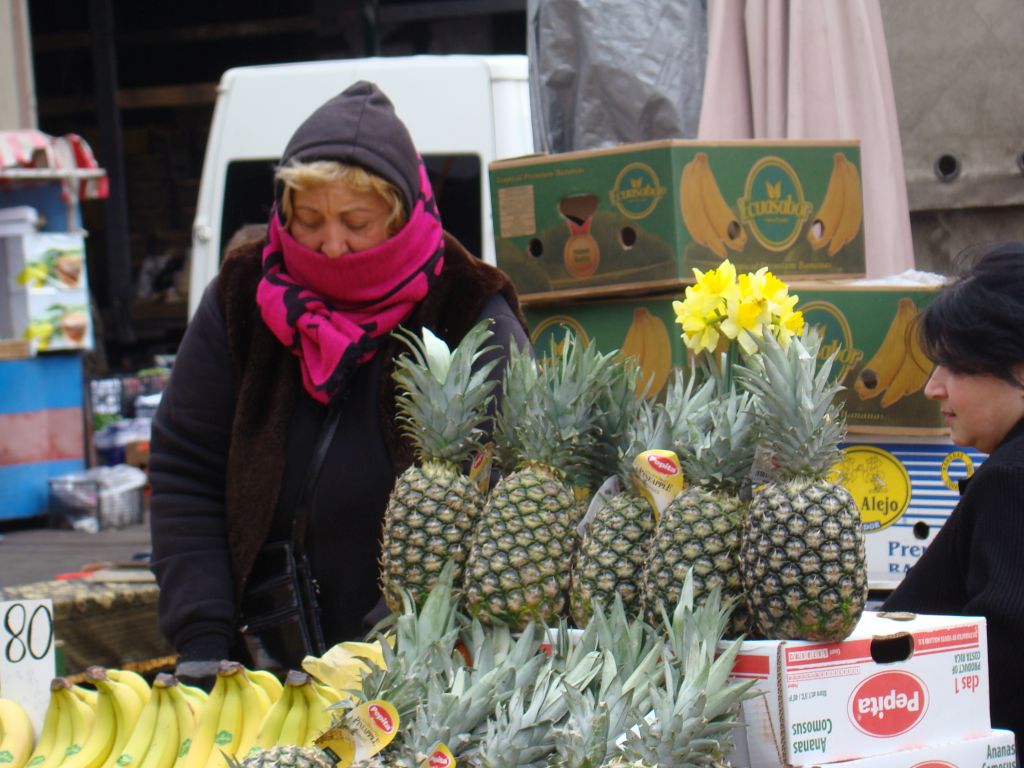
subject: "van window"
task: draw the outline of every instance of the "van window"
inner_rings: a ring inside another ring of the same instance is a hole
[[[480,156],[473,154],[455,154],[451,155],[425,155],[424,159],[442,218],[445,229],[453,235],[473,254],[480,258],[482,246],[482,162]],[[244,225],[267,222],[272,202],[273,176],[276,157],[262,160],[233,161],[228,165],[224,196],[225,203],[222,216],[219,253],[223,254],[225,248],[232,235]]]

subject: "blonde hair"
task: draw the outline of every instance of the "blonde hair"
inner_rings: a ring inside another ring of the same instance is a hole
[[[345,164],[335,161],[320,160],[309,162],[293,162],[277,168],[274,178],[285,186],[281,196],[281,211],[285,227],[289,227],[293,214],[293,192],[304,191],[335,182],[342,181],[355,191],[377,193],[391,209],[386,223],[389,234],[393,234],[403,227],[407,218],[401,194],[396,186],[385,179],[358,166]]]

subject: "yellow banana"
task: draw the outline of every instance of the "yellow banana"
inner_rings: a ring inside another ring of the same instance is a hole
[[[697,165],[700,192],[707,218],[714,232],[722,242],[734,251],[741,251],[746,243],[746,234],[740,222],[731,209],[722,194],[710,167],[706,153],[698,152],[694,158]]]
[[[203,689],[197,686],[193,686],[178,682],[182,694],[186,696],[192,705],[198,718],[210,695]]]
[[[50,685],[50,695],[42,726],[33,751],[26,764],[30,768],[51,768],[63,758],[63,752],[70,740],[70,731],[71,723],[69,714],[65,715],[62,709],[60,698],[58,694],[62,682],[67,682],[62,678],[54,678]],[[58,730],[62,731],[62,736],[58,739]],[[59,750],[59,756],[54,755],[55,749]],[[2,731],[0,731],[0,739],[2,739]],[[68,733],[63,733],[64,728]]]
[[[63,747],[56,764],[60,764],[68,753],[77,753],[88,738],[93,726],[95,718],[95,711],[90,705],[76,695],[71,686],[64,680],[64,686],[58,691],[58,695],[62,701],[62,708],[67,712],[70,723],[70,736],[68,741]]]
[[[901,297],[897,304],[897,309],[884,338],[872,357],[864,364],[854,383],[854,389],[862,399],[870,399],[878,396],[889,387],[908,354],[908,341],[918,315],[918,309],[909,297]]]
[[[333,704],[345,699],[350,698],[350,696],[335,688],[311,677],[311,683],[323,697],[327,700],[329,704]]]
[[[35,732],[33,723],[24,708],[12,699],[0,698],[0,751],[4,756],[4,762],[5,768],[22,768],[29,759],[33,752]]]
[[[220,712],[212,745],[205,764],[206,768],[223,768],[224,762],[223,754],[235,756],[242,726],[243,708],[240,688],[232,678],[236,676],[241,665],[236,662],[222,661],[218,671],[216,685],[224,685],[224,697]]]
[[[93,724],[82,744],[73,744],[68,748],[64,761],[60,764],[61,768],[98,768],[103,765],[112,750],[116,738],[117,724],[113,698],[110,694],[97,690],[97,696]]]
[[[160,701],[158,696],[150,692],[147,685],[148,700],[141,710],[130,736],[120,751],[111,754],[106,764],[108,768],[115,766],[122,768],[141,765],[156,736],[157,723]]]
[[[178,759],[175,764],[177,768],[204,768],[214,748],[214,744],[218,731],[218,727],[227,692],[227,679],[218,676],[206,701],[198,715],[196,725],[189,743],[186,747],[183,739]]]
[[[281,693],[283,687],[282,683],[277,676],[266,670],[245,670],[250,679],[259,686],[267,693],[268,699],[271,704],[277,700]]]
[[[307,718],[306,731],[302,742],[303,746],[312,745],[317,738],[330,728],[333,718],[332,713],[328,709],[332,702],[328,701],[310,681],[299,689],[305,698],[307,707]]]
[[[144,706],[148,702],[150,694],[150,686],[144,677],[140,674],[132,670],[122,669],[110,668],[106,670],[107,675],[116,681],[127,684],[133,689]]]
[[[242,721],[238,741],[235,747],[235,755],[239,760],[244,758],[254,743],[263,719],[270,706],[268,697],[265,691],[251,680],[242,667],[230,680],[238,687],[242,703]]]
[[[138,768],[171,768],[174,764],[177,755],[180,738],[177,713],[175,703],[168,694],[168,689],[162,687],[153,689],[151,698],[158,701],[158,712],[155,732],[144,758]]]
[[[192,703],[183,690],[183,685],[179,683],[173,675],[162,673],[155,678],[153,687],[154,691],[158,688],[163,689],[163,695],[173,704],[175,719],[176,737],[171,765],[175,764],[181,755],[182,751],[190,746],[197,722],[196,710]]]
[[[133,733],[144,706],[138,695],[130,684],[117,681],[108,675],[103,667],[90,667],[86,674],[95,684],[99,693],[110,697],[113,705],[115,725],[115,737],[109,754],[103,765],[107,768],[112,768]]]
[[[307,746],[304,742],[307,728],[308,716],[308,702],[300,690],[308,678],[304,673],[290,673],[285,683],[286,688],[293,688],[289,703],[289,707],[281,727],[277,742],[278,745],[292,745]]]
[[[831,241],[843,212],[845,195],[847,187],[847,178],[843,168],[847,163],[845,156],[837,151],[834,155],[833,167],[825,195],[808,231],[808,241],[815,250],[820,249]]]
[[[841,216],[827,250],[828,256],[833,257],[841,248],[854,239],[860,229],[863,216],[863,206],[862,193],[859,174],[855,165],[845,160],[842,167],[844,182],[844,202]]]
[[[680,207],[684,223],[693,240],[707,247],[722,259],[727,253],[725,247],[713,228],[704,204],[698,159],[694,159],[684,166],[680,182]]]
[[[284,688],[281,694],[266,714],[261,724],[251,749],[269,749],[277,744],[284,720],[289,711],[293,692],[292,688]]]
[[[77,684],[73,684],[71,688],[72,692],[80,699],[88,704],[91,708],[95,710],[97,699],[97,694],[96,690]]]

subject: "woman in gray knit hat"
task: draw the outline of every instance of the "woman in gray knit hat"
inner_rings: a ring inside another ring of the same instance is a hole
[[[192,679],[208,677],[222,658],[297,668],[303,654],[364,634],[379,602],[378,571],[381,525],[389,493],[398,474],[413,461],[412,447],[396,426],[394,368],[401,347],[390,333],[400,325],[414,331],[426,326],[453,347],[479,320],[490,318],[498,364],[489,375],[499,381],[508,345],[530,343],[515,292],[506,275],[470,255],[442,227],[427,174],[408,132],[385,95],[372,83],[358,82],[320,107],[298,128],[286,147],[275,177],[274,206],[263,240],[243,244],[228,254],[217,278],[210,284],[182,342],[153,427],[150,464],[153,565],[160,587],[159,618],[161,629],[180,656],[179,673]],[[239,631],[239,607],[248,584],[267,575],[261,552],[267,542],[292,540],[296,509],[309,487],[304,536],[298,536],[319,589],[323,639],[304,637],[306,648],[268,649],[267,658],[254,660]],[[321,430],[331,413],[338,424],[323,449],[321,469],[315,478],[306,478]]]

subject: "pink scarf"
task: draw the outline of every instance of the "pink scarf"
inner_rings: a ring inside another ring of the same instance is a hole
[[[440,273],[444,254],[442,227],[425,167],[419,160],[420,190],[408,222],[399,232],[377,246],[333,259],[301,245],[281,226],[276,208],[271,214],[267,243],[263,252],[263,276],[255,294],[264,321],[275,336],[299,358],[305,389],[317,401],[327,403],[341,388],[354,368],[370,359],[398,324],[406,319]]]

